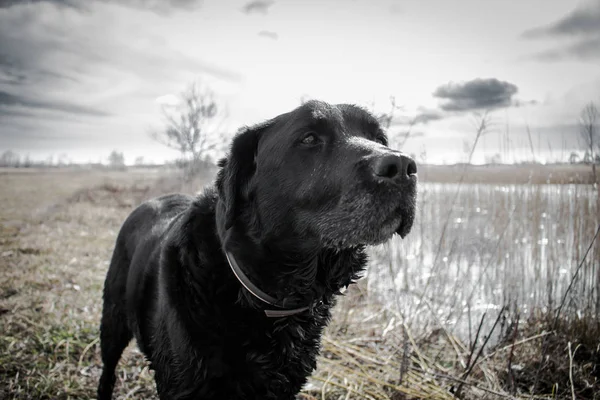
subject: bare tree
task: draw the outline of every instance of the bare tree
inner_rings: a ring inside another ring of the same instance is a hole
[[[57,165],[60,167],[66,166],[70,164],[70,160],[68,154],[66,153],[62,153],[58,156]]]
[[[3,152],[1,156],[0,157],[0,166],[5,167],[19,167],[20,165],[20,155],[11,150],[6,150],[8,151]]]
[[[580,158],[579,154],[576,152],[571,152],[570,156],[569,157],[569,163],[572,164],[576,164],[579,162]]]
[[[596,173],[596,161],[595,152],[597,147],[600,151],[600,139],[597,124],[599,117],[599,113],[598,109],[594,103],[591,102],[585,106],[581,113],[579,122],[580,130],[580,134],[583,139],[586,146],[586,153],[589,153],[592,165],[593,176],[594,182],[597,182]]]
[[[134,161],[134,165],[139,166],[141,166],[145,164],[145,161],[144,156],[137,156]]]
[[[226,114],[224,105],[220,104],[215,94],[209,87],[193,82],[185,91],[180,94],[178,105],[163,105],[161,110],[165,125],[163,129],[151,132],[151,137],[156,141],[180,152],[184,165],[188,166],[187,173],[194,172],[198,165],[207,158],[207,152],[220,149],[226,142],[224,127]]]
[[[109,166],[112,168],[119,169],[123,169],[125,166],[125,162],[123,153],[116,150],[113,150],[110,154],[108,158]]]

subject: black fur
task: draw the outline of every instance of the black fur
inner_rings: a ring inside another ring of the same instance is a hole
[[[355,281],[366,265],[364,246],[385,241],[395,232],[405,235],[413,224],[416,187],[416,168],[412,160],[386,147],[386,139],[376,120],[367,112],[355,106],[310,102],[295,110],[237,134],[228,156],[221,163],[215,186],[197,197],[171,194],[142,204],[126,220],[119,234],[104,287],[104,306],[101,327],[101,349],[104,366],[98,389],[98,399],[110,399],[115,381],[115,369],[123,350],[134,336],[154,371],[160,399],[234,400],[239,399],[292,400],[316,366],[320,338],[340,289]],[[224,256],[224,250],[230,251],[251,280],[286,307],[310,306],[308,311],[284,318],[267,318],[263,311],[267,306],[243,288],[233,274]],[[318,140],[303,140],[311,132]]]

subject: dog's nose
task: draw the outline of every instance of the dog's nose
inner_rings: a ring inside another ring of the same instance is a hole
[[[372,167],[375,178],[382,180],[391,180],[400,181],[410,177],[412,175],[416,175],[417,171],[416,163],[413,159],[405,155],[387,154],[377,158],[373,162]]]

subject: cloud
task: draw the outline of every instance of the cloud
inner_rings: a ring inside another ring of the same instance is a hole
[[[258,13],[263,14],[267,14],[269,9],[275,2],[271,0],[254,0],[247,3],[243,6],[242,11],[247,14]]]
[[[488,109],[506,107],[511,105],[512,98],[518,91],[517,86],[511,83],[493,78],[484,79],[478,78],[473,80],[459,83],[450,82],[439,87],[433,92],[433,96],[442,100],[440,108],[445,111],[465,111],[483,109]]]
[[[537,100],[526,100],[514,99],[512,103],[512,106],[516,107],[515,108],[531,106],[535,106],[540,104],[541,103]]]
[[[124,0],[97,0],[100,1],[127,6],[140,9],[146,9],[159,14],[168,14],[173,11],[190,11],[194,10],[202,5],[202,0]]]
[[[426,110],[420,112],[415,116],[413,120],[413,124],[426,124],[430,122],[440,120],[444,118],[445,116],[440,112],[436,110]]]
[[[224,81],[238,82],[241,78],[238,73],[218,67],[168,46],[157,37],[140,34],[135,42],[121,39],[131,33],[118,26],[107,32],[104,21],[110,14],[98,9],[98,15],[87,14],[76,9],[59,9],[53,4],[45,2],[31,7],[16,7],[0,14],[0,90],[10,93],[18,93],[21,99],[34,99],[48,109],[52,101],[59,101],[57,107],[65,111],[70,108],[61,106],[72,103],[74,96],[84,108],[96,101],[110,103],[109,98],[126,90],[130,92],[154,82],[172,83],[175,76],[189,76],[208,75]]]
[[[396,126],[412,126],[421,125],[425,130],[425,125],[435,122],[451,119],[461,119],[466,111],[488,110],[506,107],[524,107],[538,104],[537,100],[521,100],[514,97],[518,90],[517,86],[509,82],[501,81],[495,78],[483,79],[480,78],[464,82],[450,82],[436,88],[432,95],[440,100],[438,107],[430,107],[420,106],[413,112],[409,112],[394,116],[391,125]]]
[[[258,31],[258,36],[259,36],[274,40],[277,40],[279,36],[278,35],[277,33],[272,31],[263,30],[259,32]]]
[[[580,5],[571,12],[562,18],[546,26],[539,27],[523,32],[521,36],[526,39],[563,38],[572,40],[570,43],[559,48],[547,50],[534,54],[531,58],[541,61],[557,61],[565,59],[577,59],[583,61],[590,61],[600,59],[600,0],[594,0],[588,3]]]
[[[19,106],[30,109],[42,109],[63,112],[71,114],[100,117],[109,116],[110,113],[97,109],[62,101],[48,101],[29,99],[25,97],[13,94],[0,90],[0,114],[10,111],[10,108],[14,106]]]
[[[26,6],[30,4],[40,3],[44,2],[45,3],[53,3],[59,6],[72,7],[78,7],[82,3],[78,0],[31,0],[27,1],[19,0],[0,0],[0,8],[9,8],[15,6]]]
[[[536,28],[526,31],[521,35],[525,38],[537,38],[549,36],[583,36],[600,34],[600,0],[597,0],[581,5],[571,12],[562,18],[546,26]]]
[[[199,52],[187,49],[185,45],[165,37],[165,33],[178,28],[176,18],[170,19],[151,11],[91,0],[84,9],[47,1],[38,1],[0,9],[0,148],[27,149],[44,153],[60,147],[65,151],[71,148],[88,148],[92,154],[110,143],[120,143],[138,150],[150,142],[146,132],[148,127],[158,122],[156,98],[163,94],[179,90],[189,82],[198,79],[223,85],[236,84],[243,79],[241,73],[206,61]],[[39,140],[37,136],[52,138],[71,137],[70,141]]]
[[[111,3],[128,7],[149,10],[159,14],[168,14],[172,11],[177,10],[191,11],[197,8],[202,4],[202,0],[95,0],[96,2]],[[63,7],[75,8],[81,10],[89,10],[90,4],[94,0],[30,0],[26,2],[19,0],[0,0],[0,8],[7,8],[21,5],[37,3],[51,3]]]
[[[395,115],[394,116],[390,124],[392,126],[398,126],[405,127],[419,125],[426,125],[432,122],[441,120],[450,117],[451,114],[438,109],[434,109],[423,107],[419,107],[413,112],[408,112]]]

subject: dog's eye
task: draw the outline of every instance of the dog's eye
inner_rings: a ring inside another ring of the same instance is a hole
[[[317,143],[318,143],[318,139],[317,135],[313,132],[308,132],[308,133],[304,135],[303,139],[301,141],[302,144],[307,145],[313,145]]]

